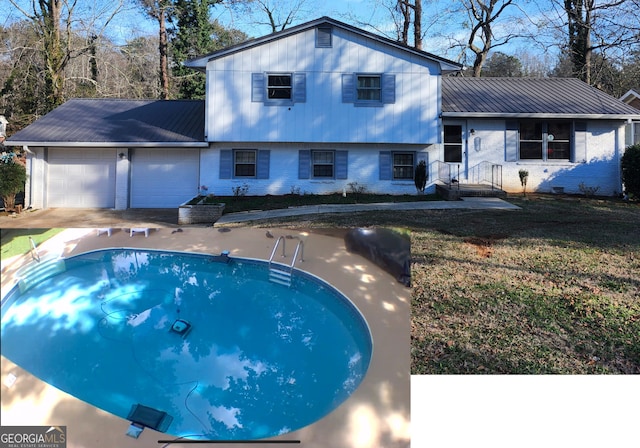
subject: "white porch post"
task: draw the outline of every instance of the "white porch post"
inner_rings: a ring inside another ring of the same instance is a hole
[[[130,195],[129,192],[130,184],[129,180],[130,174],[130,152],[128,148],[120,149],[117,154],[115,188],[115,210],[126,210],[129,206],[129,199]]]

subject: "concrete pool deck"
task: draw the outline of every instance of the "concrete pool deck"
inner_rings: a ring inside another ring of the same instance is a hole
[[[410,443],[410,305],[411,291],[365,258],[347,252],[342,238],[315,231],[308,233],[289,230],[268,229],[273,236],[299,236],[305,240],[305,261],[295,265],[328,281],[352,300],[366,318],[372,333],[374,349],[370,366],[364,381],[349,399],[326,417],[304,428],[269,440],[301,440],[299,446],[306,448],[343,447],[365,448],[392,447],[408,447]],[[161,447],[157,440],[170,440],[170,436],[146,428],[138,440],[127,437],[128,421],[93,407],[35,378],[2,356],[1,375],[1,424],[5,426],[22,425],[66,425],[68,434],[67,448],[90,448],[115,447],[124,448]],[[96,229],[67,229],[39,246],[40,255],[59,252],[66,256],[106,247],[128,247],[162,249],[217,254],[224,250],[230,251],[231,256],[264,259],[269,258],[276,239],[267,237],[266,229],[244,228],[225,229],[188,227],[181,230],[170,228],[152,229],[148,238],[139,232],[132,237],[124,229],[115,229],[110,237],[105,234],[98,236]],[[16,283],[16,271],[30,259],[25,256],[2,261],[2,296]],[[289,262],[295,245],[289,242],[285,262]],[[222,447],[239,446],[235,444],[215,444]],[[18,378],[9,387],[11,375]]]

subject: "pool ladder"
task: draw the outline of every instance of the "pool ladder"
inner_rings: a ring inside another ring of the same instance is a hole
[[[269,281],[289,287],[291,286],[293,270],[295,262],[300,253],[300,262],[304,261],[304,243],[301,239],[297,245],[292,259],[290,265],[286,265],[272,261],[282,240],[282,258],[286,258],[286,240],[284,236],[280,236],[277,240],[272,251],[269,261]]]

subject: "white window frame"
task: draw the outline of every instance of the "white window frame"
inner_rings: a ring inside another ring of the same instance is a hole
[[[414,179],[414,174],[416,162],[416,156],[414,152],[402,151],[392,151],[392,179],[400,181],[408,181]],[[410,177],[401,177],[396,174],[396,168],[407,168],[410,167]],[[411,156],[411,165],[405,164],[396,163],[396,156]]]
[[[283,73],[267,73],[266,88],[267,88],[266,97],[268,102],[291,102],[293,99],[293,73],[281,72]],[[271,84],[273,78],[280,78],[283,77],[288,77],[289,81],[289,85]],[[276,92],[277,91],[284,92],[288,92],[288,96],[282,97],[272,96],[272,92]]]
[[[312,150],[310,155],[311,159],[311,178],[316,179],[335,179],[336,169],[335,163],[336,163],[335,150]],[[316,166],[331,166],[331,175],[316,175]],[[317,161],[315,160],[315,156],[321,154],[331,154],[331,162]]]
[[[257,178],[257,161],[258,157],[257,153],[258,151],[254,149],[233,149],[233,178]],[[253,166],[253,175],[238,175],[238,166],[249,166],[251,165]],[[253,153],[253,163],[244,161],[238,162],[238,155],[242,153]]]
[[[382,104],[382,74],[378,73],[358,73],[356,76],[356,102],[361,103]],[[361,86],[360,81],[367,79],[377,79],[377,86]],[[377,98],[369,98],[371,92],[375,95],[377,91]]]

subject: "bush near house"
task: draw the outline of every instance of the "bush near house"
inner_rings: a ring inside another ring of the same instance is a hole
[[[621,160],[622,178],[626,192],[630,195],[637,199],[640,199],[640,143],[627,148]]]
[[[17,193],[24,191],[25,184],[27,176],[26,173],[26,167],[22,164],[14,153],[3,153],[0,159],[0,196],[2,197],[5,211],[11,211],[15,209],[15,197]]]

